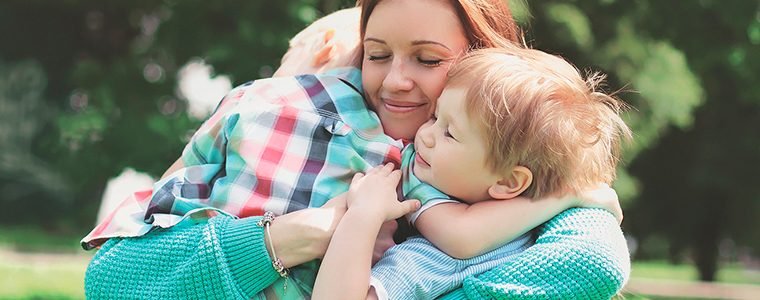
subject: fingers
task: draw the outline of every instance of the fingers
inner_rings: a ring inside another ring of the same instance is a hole
[[[391,172],[394,168],[394,164],[389,162],[383,165],[374,167],[372,170],[375,172],[383,172],[387,174]]]
[[[367,173],[368,175],[371,174],[383,175],[386,176],[392,172],[394,167],[393,163],[386,163],[385,165],[379,166],[373,168],[369,171]]]
[[[613,214],[617,220],[619,225],[622,224],[623,218],[624,218],[622,209],[620,205],[618,205],[614,208],[616,208]]]
[[[415,211],[419,209],[421,204],[419,200],[414,199],[411,199],[401,202],[403,214],[400,215],[402,216]]]
[[[398,224],[397,224],[396,220],[390,220],[383,223],[380,229],[380,233],[388,233],[392,236],[398,228]]]
[[[394,170],[389,174],[389,178],[393,180],[394,183],[398,183],[400,181],[402,174],[401,170]]]
[[[359,173],[355,173],[352,179],[352,184],[356,183],[357,182],[362,178],[365,176],[363,175],[365,174],[357,172]]]

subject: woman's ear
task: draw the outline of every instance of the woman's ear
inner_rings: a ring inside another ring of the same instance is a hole
[[[489,187],[488,192],[490,197],[499,200],[505,200],[515,198],[524,192],[532,183],[532,173],[528,168],[521,166],[515,166],[508,176],[500,180]]]

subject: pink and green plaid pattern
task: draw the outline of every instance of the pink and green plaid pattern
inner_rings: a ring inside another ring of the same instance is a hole
[[[362,96],[360,71],[352,68],[335,70],[323,75],[306,75],[258,80],[235,88],[223,99],[214,114],[200,127],[181,155],[185,167],[156,183],[152,194],[148,191],[138,192],[129,197],[82,241],[86,250],[96,247],[109,237],[141,236],[155,226],[170,227],[187,217],[207,217],[221,212],[239,217],[258,216],[269,210],[279,215],[309,207],[318,207],[347,190],[354,174],[389,161],[399,164],[403,143],[384,135],[378,116],[368,108]]]

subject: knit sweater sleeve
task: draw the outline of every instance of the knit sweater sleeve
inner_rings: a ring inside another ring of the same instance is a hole
[[[252,217],[240,219],[221,215],[200,221],[188,219],[168,229],[157,228],[143,236],[134,238],[112,238],[103,245],[90,262],[85,277],[85,292],[88,299],[249,299],[273,283],[279,276],[273,269],[269,255],[265,247],[262,228],[255,225],[261,217]]]
[[[559,214],[540,228],[536,244],[522,253],[516,258],[476,277],[467,277],[462,287],[446,295],[441,299],[609,299],[622,289],[630,274],[630,259],[625,239],[615,218],[604,210],[585,208],[574,208]]]

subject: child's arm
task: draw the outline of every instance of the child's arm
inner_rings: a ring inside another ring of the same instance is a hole
[[[401,171],[392,171],[392,165],[388,165],[370,170],[364,178],[360,173],[354,177],[349,190],[347,198],[349,208],[338,225],[331,240],[317,276],[312,296],[313,299],[365,299],[368,295],[372,254],[375,240],[382,224],[386,221],[395,219],[419,208],[419,201],[410,201],[398,202],[395,189],[400,179]]]
[[[566,209],[577,206],[590,207],[602,207],[615,214],[619,209],[616,192],[608,187],[600,187],[596,190],[586,192],[579,196],[552,197],[534,200],[524,197],[519,197],[508,200],[496,200],[479,202],[471,205],[460,203],[444,203],[436,205],[426,210],[417,218],[415,225],[422,235],[447,254],[455,258],[464,259],[470,258],[494,249],[500,245],[512,240],[533,228],[545,222]],[[618,219],[622,219],[622,215],[618,215]]]

